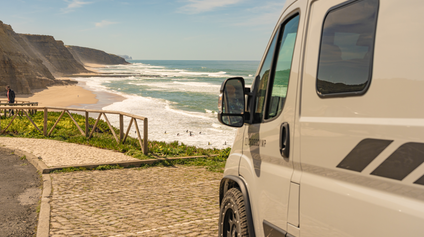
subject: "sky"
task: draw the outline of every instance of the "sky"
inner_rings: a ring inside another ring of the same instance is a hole
[[[0,20],[9,25],[18,33],[52,35],[57,40],[61,40],[67,45],[73,45],[98,49],[114,54],[130,56],[134,59],[147,60],[260,60],[284,5],[286,0],[121,0],[0,0]]]

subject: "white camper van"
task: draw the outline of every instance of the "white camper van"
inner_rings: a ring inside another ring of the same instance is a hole
[[[239,127],[225,170],[220,189],[219,236],[265,236],[270,237],[289,236],[304,237],[385,236],[424,236],[424,0],[286,0],[286,5],[272,34],[252,85],[245,87],[243,78],[230,78],[223,83],[219,100],[219,121],[229,126]]]

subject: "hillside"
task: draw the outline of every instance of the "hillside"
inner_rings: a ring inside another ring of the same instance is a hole
[[[30,93],[32,89],[43,89],[58,83],[63,83],[60,81],[56,81],[53,75],[43,63],[43,61],[37,57],[35,52],[32,51],[31,46],[27,44],[21,36],[15,33],[10,25],[7,25],[0,21],[0,92],[6,85],[10,85],[17,93]]]
[[[21,34],[21,36],[27,44],[31,46],[36,55],[42,60],[44,65],[48,68],[53,75],[57,76],[61,76],[70,74],[85,73],[90,72],[80,63],[75,60],[73,56],[65,46],[62,41],[56,41],[53,36],[41,35],[37,35]]]
[[[129,64],[122,57],[99,50],[75,46],[65,46],[62,41],[58,41],[52,36],[44,35],[22,34],[15,33],[11,26],[0,21],[0,93],[6,85],[10,85],[15,92],[19,94],[27,94],[36,89],[46,89],[47,86],[73,84],[78,82],[66,80],[56,80],[55,77],[68,76],[81,73],[94,73],[84,68],[84,63],[106,64],[110,65],[115,64]]]
[[[66,46],[70,52],[74,57],[77,60],[84,64],[88,63],[99,64],[113,65],[118,64],[129,64],[125,59],[119,56],[111,54],[109,54],[103,51],[95,49],[83,47],[75,46]]]

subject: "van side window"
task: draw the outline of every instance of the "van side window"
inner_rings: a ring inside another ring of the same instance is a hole
[[[271,82],[271,86],[269,90],[269,96],[267,104],[266,120],[277,116],[282,111],[287,94],[292,61],[296,38],[299,21],[299,14],[287,22],[284,26],[282,35],[278,42],[279,52],[276,60],[275,69],[273,75],[273,79]]]
[[[275,47],[277,39],[279,34],[277,32],[274,37],[268,51],[261,69],[259,76],[259,80],[254,82],[255,88],[253,89],[257,90],[256,96],[255,99],[255,108],[253,121],[254,123],[258,123],[262,122],[263,115],[264,111],[264,105],[269,76],[271,65],[274,55]]]
[[[324,21],[320,49],[316,86],[317,92],[321,97],[343,95],[358,95],[365,93],[371,80],[375,35],[379,0],[359,0],[340,7],[336,8],[328,13]]]

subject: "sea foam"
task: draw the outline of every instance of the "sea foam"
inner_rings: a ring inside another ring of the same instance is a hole
[[[206,148],[224,148],[230,146],[224,144],[230,144],[234,139],[235,129],[216,124],[216,116],[211,116],[203,114],[172,109],[166,101],[157,99],[134,96],[129,96],[129,98],[121,102],[117,102],[103,108],[105,110],[112,110],[121,111],[142,116],[148,118],[148,132],[149,140],[154,140],[170,142],[177,141],[190,145]],[[112,124],[116,126],[119,124],[118,117],[110,118]],[[129,134],[136,136],[134,126]],[[143,127],[139,122],[141,132]],[[124,122],[127,126],[129,121]]]
[[[185,69],[176,69],[139,63],[133,63],[128,65],[120,65],[98,68],[99,72],[122,74],[141,74],[141,76],[115,77],[76,78],[76,80],[84,82],[89,90],[113,93],[126,97],[124,101],[114,103],[103,108],[103,110],[112,110],[130,113],[148,118],[148,139],[168,142],[177,141],[190,145],[206,148],[227,148],[233,143],[236,129],[222,125],[217,122],[216,106],[221,82],[226,78],[240,75],[228,75],[226,71],[220,70],[204,72]],[[194,106],[170,101],[172,93],[186,93],[187,98],[193,103],[202,103],[207,95],[211,98],[217,98],[212,101],[208,100],[208,104],[212,103],[212,107],[202,107],[202,104],[197,105],[201,108],[197,112],[183,109]],[[110,116],[109,120],[115,126],[119,126],[119,116]],[[134,126],[130,132],[130,136],[136,137]],[[149,97],[147,91],[152,95],[160,96],[158,98]],[[126,127],[129,123],[129,118],[124,121]],[[139,125],[141,133],[143,128],[142,121]],[[200,69],[205,70],[206,66]]]

